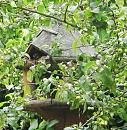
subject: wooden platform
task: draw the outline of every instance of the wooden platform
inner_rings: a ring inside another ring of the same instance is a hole
[[[54,120],[54,119],[59,121],[59,122],[55,127],[54,125],[55,130],[62,130],[65,128],[63,127],[71,126],[73,124],[78,124],[79,122],[83,122],[82,123],[86,121],[86,120],[90,118],[91,112],[88,112],[82,113],[82,110],[76,109],[70,110],[70,106],[66,103],[60,102],[56,100],[47,99],[47,100],[40,101],[36,100],[32,100],[29,104],[25,106],[25,110],[33,112],[36,112],[45,119],[48,120]]]

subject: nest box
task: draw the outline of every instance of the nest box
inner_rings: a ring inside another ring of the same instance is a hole
[[[27,73],[29,69],[29,68],[32,64],[36,64],[36,60],[37,61],[41,58],[45,57],[49,57],[49,60],[52,60],[51,65],[57,68],[57,63],[63,62],[67,62],[71,60],[75,60],[77,54],[88,53],[93,56],[95,53],[91,46],[87,45],[88,46],[84,46],[79,39],[79,33],[74,30],[70,31],[66,31],[66,29],[62,26],[58,26],[60,27],[54,27],[52,30],[48,29],[42,29],[29,45],[26,51],[26,52],[29,56],[27,57],[29,57],[24,64],[24,68],[28,68],[23,70],[23,76],[24,84],[27,86],[29,82],[27,80]],[[86,121],[87,118],[86,114],[79,112],[79,109],[74,110],[70,110],[70,106],[65,103],[62,103],[53,99],[52,100],[48,99],[47,100],[41,101],[36,100],[32,101],[26,106],[26,110],[34,112],[36,112],[44,118],[50,120],[55,119],[59,120],[59,124],[54,128],[57,130],[62,130],[66,126],[72,125],[73,123],[77,123]]]

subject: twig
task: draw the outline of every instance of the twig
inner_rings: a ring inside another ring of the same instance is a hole
[[[90,119],[89,117],[89,121],[88,119],[84,125],[83,123],[83,129],[81,130],[84,130],[84,128],[90,121],[94,120],[95,117],[93,115]]]
[[[122,126],[118,127],[119,129],[126,128],[127,128],[127,125]],[[116,130],[117,130],[117,129],[116,128]]]
[[[67,6],[65,11],[64,20],[66,22],[67,15],[68,5]]]
[[[46,14],[38,12],[39,11],[32,10],[27,8],[17,7],[15,7],[20,9],[23,10],[27,11],[41,15],[45,17],[51,18],[63,23],[64,23],[71,26],[80,30],[81,28],[82,30],[82,28],[76,25],[66,21],[58,18],[51,15]]]
[[[82,130],[84,130],[85,126],[91,121],[97,118],[97,117],[100,113],[100,112],[95,116],[93,116],[87,120],[85,124],[83,124],[83,126]]]

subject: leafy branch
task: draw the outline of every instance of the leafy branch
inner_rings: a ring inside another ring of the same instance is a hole
[[[67,7],[65,12],[65,16],[64,20],[58,18],[51,15],[45,14],[31,9],[19,7],[16,7],[22,10],[27,11],[38,14],[42,16],[54,19],[58,21],[66,24],[71,26],[80,30],[81,28],[82,30],[82,28],[76,25],[66,21],[66,14],[68,6]]]

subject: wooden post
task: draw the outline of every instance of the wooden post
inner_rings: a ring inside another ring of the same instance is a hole
[[[23,78],[24,86],[23,84],[24,97],[26,98],[30,96],[31,96],[31,88],[29,84],[29,81],[27,79],[27,74],[28,70],[26,71],[27,70],[23,70]]]
[[[24,65],[23,70],[23,78],[24,86],[23,84],[24,97],[27,98],[31,96],[31,88],[30,83],[27,79],[27,75],[29,70],[30,65],[28,63],[28,58],[25,57]]]

